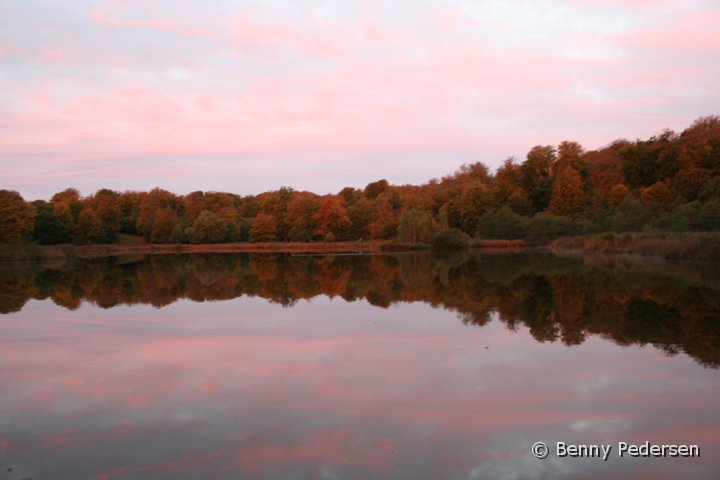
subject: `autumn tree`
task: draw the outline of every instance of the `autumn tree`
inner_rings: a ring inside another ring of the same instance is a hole
[[[370,225],[373,220],[374,208],[372,203],[364,196],[360,198],[346,209],[351,221],[349,236],[353,239],[359,239],[368,238],[370,235]]]
[[[0,190],[0,243],[6,243],[15,244],[20,243],[22,239],[33,231],[34,224],[33,219],[37,215],[31,204],[27,204],[17,191]]]
[[[579,173],[571,166],[565,166],[559,173],[553,184],[551,199],[548,210],[551,213],[559,215],[574,216],[579,214],[583,209],[583,189],[582,180]]]
[[[114,191],[107,189],[102,189],[84,200],[84,204],[92,209],[95,213],[100,224],[102,241],[108,243],[115,241],[121,228],[120,219],[120,212],[119,195]]]
[[[620,183],[613,186],[609,193],[608,198],[609,205],[614,206],[618,205],[626,198],[630,195],[630,191],[626,185]]]
[[[185,220],[191,224],[199,216],[201,212],[208,209],[205,195],[203,191],[194,191],[182,198],[182,202]]]
[[[521,166],[515,163],[514,158],[510,157],[497,170],[492,183],[495,204],[509,207],[515,212],[521,214],[526,214],[530,213],[532,208],[528,197],[522,186],[522,173]]]
[[[698,119],[687,129],[683,131],[678,140],[679,147],[678,156],[683,169],[688,169],[692,168],[706,170],[713,176],[720,174],[720,116],[716,115],[702,117]]]
[[[277,241],[278,237],[277,232],[277,221],[272,215],[264,214],[258,214],[249,232],[249,240],[252,242],[268,242]]]
[[[382,179],[368,184],[367,185],[364,190],[365,197],[370,200],[374,199],[387,190],[389,185],[386,179]]]
[[[283,241],[287,241],[290,227],[286,217],[288,206],[296,192],[291,187],[281,187],[279,190],[262,194],[260,201],[261,209],[264,214],[272,216],[275,220],[276,224],[276,235]]]
[[[69,236],[74,238],[77,232],[77,224],[79,213],[84,207],[78,191],[72,187],[52,195],[50,202],[53,207],[53,214],[64,226]]]
[[[369,225],[370,234],[372,238],[378,239],[391,238],[396,236],[398,227],[398,218],[388,202],[379,202],[376,206],[373,215],[373,220]]]
[[[177,215],[173,210],[168,207],[165,207],[160,209],[156,210],[149,239],[152,243],[169,243],[172,241],[173,233],[180,222]]]
[[[590,188],[590,210],[596,212],[603,211],[609,207],[618,203],[611,193],[617,185],[624,185],[625,180],[622,168],[623,159],[617,152],[616,146],[612,145],[611,146],[586,154],[585,159],[587,163],[588,173],[588,178],[587,183]]]
[[[314,224],[315,222],[313,217],[318,210],[319,202],[318,198],[315,194],[308,192],[298,192],[288,204],[287,219],[290,226],[288,234],[289,240],[294,241],[309,241],[313,239]]]
[[[136,223],[138,231],[149,241],[152,234],[154,221],[158,218],[163,218],[157,216],[157,212],[166,208],[176,213],[181,202],[175,194],[159,188],[155,188],[149,192],[144,192],[139,195],[139,212]]]
[[[682,132],[678,140],[678,157],[680,165],[680,169],[675,175],[672,181],[675,189],[682,197],[688,200],[693,200],[706,183],[712,180],[712,178],[720,174],[720,116],[699,117],[691,126]]]
[[[462,183],[471,182],[475,183],[477,182],[487,184],[490,180],[490,175],[487,166],[480,162],[476,162],[468,164],[463,164],[452,174],[451,178],[458,180]]]
[[[137,192],[126,191],[121,193],[117,198],[119,214],[120,233],[134,235],[138,233],[136,224],[140,209],[140,198]]]
[[[77,189],[73,188],[68,188],[64,190],[55,194],[51,198],[51,203],[63,202],[68,205],[77,208],[80,204],[80,200],[81,196]],[[79,213],[79,208],[78,211],[72,213]]]
[[[641,200],[651,207],[664,210],[668,209],[673,202],[675,197],[675,193],[669,184],[659,180],[652,185],[641,190],[641,194],[640,196]]]
[[[477,222],[480,216],[493,206],[493,197],[492,192],[488,186],[483,182],[476,182],[465,186],[460,196],[456,201],[459,214],[459,221],[454,225],[451,221],[451,226],[454,226],[469,234],[473,234],[476,228]]]
[[[682,165],[680,161],[676,133],[666,129],[661,135],[652,137],[646,141],[638,140],[619,149],[619,153],[624,159],[624,173],[627,183],[634,188],[638,188],[650,186],[658,181],[662,181],[673,177]]]
[[[582,175],[586,173],[586,164],[584,158],[584,151],[582,147],[579,143],[572,141],[563,141],[558,145],[557,152],[557,160],[555,170],[555,174],[559,173],[564,167],[572,167]]]
[[[335,238],[346,231],[350,225],[351,221],[341,202],[342,197],[336,197],[332,195],[328,195],[321,198],[317,211],[313,214],[314,226],[314,235],[318,238],[323,239],[331,232]]]
[[[104,239],[104,234],[103,227],[95,212],[92,207],[87,206],[79,213],[76,236],[76,242],[82,244],[101,243]]]

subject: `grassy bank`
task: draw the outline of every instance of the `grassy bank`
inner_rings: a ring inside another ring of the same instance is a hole
[[[194,244],[118,244],[96,245],[39,245],[35,244],[23,245],[0,245],[0,261],[19,261],[82,258],[92,258],[141,254],[215,253],[256,253],[267,252],[290,253],[369,253],[382,251],[389,241],[369,241],[365,242],[286,242],[248,243]]]
[[[471,239],[469,246],[473,248],[480,248],[486,251],[508,251],[515,252],[524,251],[527,245],[525,240],[519,239],[512,240],[498,239]]]
[[[185,244],[154,244],[127,242],[120,244],[96,245],[39,245],[35,244],[19,245],[0,245],[0,261],[65,260],[75,258],[92,258],[131,255],[192,253],[366,253],[422,250],[429,249],[429,244],[401,244],[385,240],[358,242],[277,242],[255,243]],[[691,232],[687,233],[615,233],[581,236],[563,237],[553,240],[548,247],[556,253],[607,254],[628,254],[650,256],[668,259],[720,260],[720,232]],[[471,239],[468,246],[490,252],[497,251],[520,252],[526,249],[525,240],[503,240]]]
[[[139,237],[134,237],[130,239],[122,238],[118,244],[88,245],[75,245],[71,244],[51,245],[28,244],[24,245],[0,245],[0,261],[65,260],[75,258],[95,258],[113,256],[156,254],[200,253],[365,253],[429,250],[430,244],[408,244],[393,242],[388,240],[335,242],[286,242],[195,244],[150,244],[135,240]],[[526,247],[523,240],[476,240],[470,242],[470,247],[491,251],[522,251]]]
[[[700,260],[720,260],[720,232],[689,232],[687,233],[616,233],[558,238],[550,243],[550,249],[556,252],[571,252],[587,254],[629,254],[660,257],[665,259]]]

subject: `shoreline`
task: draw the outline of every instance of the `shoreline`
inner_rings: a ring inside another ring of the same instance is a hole
[[[321,242],[274,242],[252,243],[247,242],[206,244],[139,244],[131,245],[113,244],[79,245],[70,244],[50,245],[27,244],[23,245],[0,245],[0,262],[9,262],[47,260],[63,260],[75,258],[85,259],[133,255],[212,253],[253,253],[344,254],[397,253],[430,250],[430,245],[420,244],[397,244],[388,239],[367,241]],[[526,246],[524,240],[481,240],[473,243],[470,247],[493,251],[524,251]]]
[[[70,244],[52,245],[27,244],[21,245],[0,245],[0,263],[44,260],[67,260],[75,258],[85,259],[134,255],[213,253],[348,254],[394,253],[432,250],[428,244],[402,244],[387,240],[371,240],[366,241],[318,242],[274,242],[252,243],[247,242],[206,244],[113,244],[79,245]],[[703,260],[720,261],[720,232],[656,233],[636,233],[609,233],[579,236],[559,237],[547,245],[535,246],[528,245],[524,240],[506,240],[472,239],[469,245],[469,249],[477,249],[490,253],[519,253],[537,249],[547,250],[555,254],[590,256],[600,255],[623,256],[635,256],[673,260]]]
[[[623,256],[629,255],[652,258],[660,258],[668,260],[681,260],[720,261],[720,232],[653,233],[633,232],[635,233],[609,233],[580,236],[562,237],[553,240],[548,246],[549,250],[556,254],[570,254],[586,256],[602,255]]]

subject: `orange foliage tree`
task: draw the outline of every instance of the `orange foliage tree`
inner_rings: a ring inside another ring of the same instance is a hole
[[[23,237],[31,233],[33,229],[33,219],[36,214],[34,208],[29,204],[25,202],[18,192],[7,190],[0,190],[0,243],[9,243],[13,244],[20,243]]]
[[[583,189],[582,180],[579,173],[572,166],[565,166],[559,173],[553,184],[550,204],[547,210],[551,213],[559,215],[574,216],[579,214],[583,209]]]
[[[351,221],[345,209],[342,204],[342,197],[336,197],[332,195],[327,195],[321,199],[318,209],[312,217],[315,222],[314,235],[318,238],[325,239],[331,234],[334,239],[350,226]]]

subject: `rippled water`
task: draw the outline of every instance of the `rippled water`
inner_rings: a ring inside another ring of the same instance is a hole
[[[435,479],[564,478],[717,478],[720,462],[720,286],[714,265],[665,264],[558,258],[548,255],[464,255],[445,257],[416,254],[391,256],[287,256],[203,255],[108,259],[65,265],[5,264],[0,272],[0,478],[65,479]],[[619,441],[700,445],[701,458],[618,458],[558,458],[554,453],[556,442],[617,445]],[[531,444],[543,440],[551,446],[551,455],[542,461],[531,455]]]

